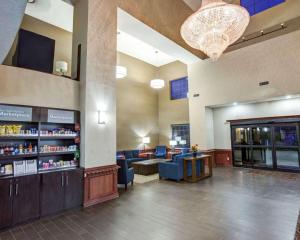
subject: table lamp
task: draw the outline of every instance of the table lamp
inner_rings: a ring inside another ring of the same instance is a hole
[[[177,141],[174,140],[170,140],[169,143],[172,148],[172,150],[173,152],[176,145],[177,145]]]
[[[150,137],[143,137],[142,141],[143,141],[144,146],[144,150],[146,150],[146,144],[150,144]]]
[[[63,77],[64,75],[64,74],[68,72],[68,63],[64,61],[57,61],[56,64],[56,71],[59,72]]]

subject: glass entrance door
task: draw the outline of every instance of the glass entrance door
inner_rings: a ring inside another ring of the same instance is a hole
[[[286,125],[278,125],[274,126],[274,141],[275,157],[276,165],[278,169],[299,169],[300,166],[299,161],[299,128],[298,124],[290,124]]]
[[[300,150],[299,127],[299,123],[274,124],[264,124],[237,126],[232,126],[232,136],[233,162],[234,166],[238,166],[259,168],[280,169],[300,170]]]
[[[252,143],[253,153],[252,151],[253,165],[256,167],[262,167],[273,168],[274,164],[273,163],[272,139],[272,128],[269,126],[254,126],[250,129],[252,129]]]

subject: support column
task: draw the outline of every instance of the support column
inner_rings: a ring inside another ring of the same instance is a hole
[[[116,153],[116,81],[115,77],[116,61],[117,6],[116,0],[80,0],[76,2],[74,13],[73,54],[73,70],[77,63],[77,53],[78,45],[81,44],[80,90],[81,96],[81,166],[85,168],[85,187],[84,206],[88,206],[118,197],[117,186],[117,169],[115,157]],[[104,112],[106,116],[106,120],[104,124],[98,124],[98,111]]]

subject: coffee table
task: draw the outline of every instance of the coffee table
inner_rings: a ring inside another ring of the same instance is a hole
[[[157,173],[158,173],[158,165],[159,163],[171,161],[171,159],[151,159],[147,160],[138,162],[135,162],[131,164],[134,169],[134,173],[136,174],[143,175],[148,176],[146,175],[151,175]]]

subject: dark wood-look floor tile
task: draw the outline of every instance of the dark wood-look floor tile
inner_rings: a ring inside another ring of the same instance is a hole
[[[192,240],[196,239],[207,240],[293,240],[296,228],[300,204],[300,174],[270,172],[258,170],[243,169],[219,168],[214,170],[214,177],[195,184],[162,180],[136,185],[130,188],[125,193],[122,189],[118,199],[85,209],[76,209],[67,211],[57,215],[40,219],[29,224],[18,226],[0,233],[0,240],[110,240]]]

